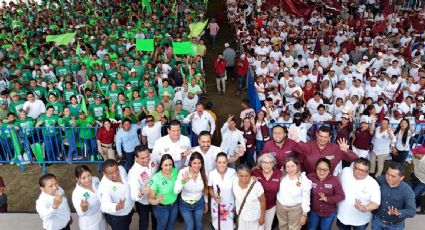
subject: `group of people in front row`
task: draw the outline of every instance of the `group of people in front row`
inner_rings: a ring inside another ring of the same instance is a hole
[[[341,140],[336,144],[329,143],[330,129],[325,126],[318,128],[317,141],[301,142],[297,143],[287,138],[287,130],[279,124],[273,128],[273,139],[265,144],[265,151],[257,158],[257,165],[251,169],[244,164],[240,164],[234,169],[231,164],[234,160],[225,153],[221,152],[214,153],[214,148],[205,136],[209,136],[209,132],[203,132],[198,136],[202,151],[191,152],[180,169],[176,166],[172,156],[164,153],[158,161],[154,160],[147,146],[142,145],[135,147],[135,162],[127,174],[124,168],[113,159],[105,160],[102,179],[93,176],[89,168],[85,165],[77,166],[75,170],[76,186],[72,194],[72,202],[79,217],[79,229],[105,229],[108,223],[114,230],[129,229],[135,205],[139,216],[139,229],[148,229],[150,224],[156,230],[173,229],[179,211],[187,229],[204,229],[208,222],[203,216],[210,211],[212,227],[216,229],[239,229],[243,230],[258,229],[300,229],[304,225],[309,229],[331,229],[336,217],[339,229],[365,229],[371,220],[372,229],[404,229],[405,219],[416,215],[415,195],[411,187],[403,181],[406,174],[405,165],[393,160],[387,169],[385,175],[374,178],[369,175],[370,161],[364,158],[359,158],[349,149],[346,140]],[[43,229],[68,229],[72,221],[68,204],[64,191],[58,184],[57,178],[52,174],[44,174],[39,181],[41,193],[36,203],[36,208],[43,222]],[[425,163],[424,147],[413,149],[415,159],[422,168]],[[350,167],[343,168],[338,175],[333,175],[336,165],[341,160],[353,161]],[[279,224],[273,224],[276,216]]]

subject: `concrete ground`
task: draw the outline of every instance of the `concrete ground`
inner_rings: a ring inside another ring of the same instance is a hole
[[[0,229],[5,230],[19,230],[38,229],[42,229],[42,224],[40,219],[37,214],[29,213],[28,214],[22,213],[6,213],[4,214],[0,214]],[[425,224],[425,215],[417,215],[413,218],[411,218],[406,221],[406,230],[413,230],[424,229],[421,225]],[[138,230],[138,214],[134,214],[130,230]],[[78,230],[78,217],[75,212],[72,214],[74,222],[71,226],[71,230]],[[184,224],[182,223],[176,222],[175,229],[177,230],[184,229]],[[209,229],[209,225],[207,220],[204,220],[204,229]],[[335,225],[334,225],[333,229],[337,229]]]

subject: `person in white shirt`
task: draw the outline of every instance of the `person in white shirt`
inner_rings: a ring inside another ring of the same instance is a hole
[[[382,94],[387,101],[389,102],[393,100],[397,97],[396,92],[397,94],[397,89],[399,89],[399,83],[397,82],[398,76],[394,75],[391,78],[390,82],[383,88],[383,92]]]
[[[147,125],[142,128],[142,144],[147,145],[151,152],[153,148],[156,140],[160,138],[161,138],[161,131],[162,125],[160,121],[155,122],[154,118],[151,114],[146,117],[146,123]]]
[[[224,123],[221,129],[222,142],[221,143],[220,147],[228,156],[232,156],[236,152],[237,148],[241,146],[245,146],[245,139],[244,139],[242,131],[241,131],[236,128],[236,121],[233,115],[229,115],[227,122]]]
[[[313,124],[310,122],[305,122],[304,123],[303,118],[301,113],[295,113],[294,116],[293,121],[294,123],[289,126],[290,133],[289,131],[288,134],[288,138],[292,139],[290,134],[296,132],[298,137],[297,141],[298,140],[302,142],[306,143],[308,139],[307,133]]]
[[[68,202],[63,189],[59,186],[55,175],[48,173],[40,177],[39,182],[41,193],[39,197],[36,202],[36,208],[37,212],[42,220],[43,224],[43,229],[48,230],[70,230],[70,226],[72,219],[70,213],[70,209],[68,205]]]
[[[373,102],[377,102],[378,98],[382,93],[382,88],[378,85],[377,84],[377,79],[376,77],[372,77],[370,81],[370,85],[368,85],[366,86],[364,91],[365,93],[365,97],[368,98],[372,98]]]
[[[72,202],[77,213],[79,217],[79,221],[78,221],[80,230],[106,230],[107,227],[105,219],[100,207],[101,205],[99,198],[97,195],[98,187],[100,182],[97,177],[93,177],[91,172],[88,166],[84,165],[80,165],[75,168],[75,177],[77,181],[76,187],[73,191],[72,196]]]
[[[365,93],[364,89],[361,84],[362,81],[359,79],[355,79],[354,85],[349,88],[350,95],[350,99],[353,95],[357,95],[360,102],[362,102],[364,98]]]
[[[192,127],[192,137],[191,141],[193,147],[197,145],[198,134],[199,136],[200,132],[205,130],[210,132],[212,136],[213,135],[215,131],[216,126],[215,121],[212,116],[208,112],[204,111],[204,105],[200,102],[196,104],[196,111],[190,114],[185,118],[183,122],[186,123],[190,123]]]
[[[310,210],[310,193],[312,186],[312,182],[306,177],[305,172],[301,172],[300,164],[297,158],[293,157],[286,157],[284,164],[285,173],[281,180],[279,191],[277,194],[276,213],[279,221],[279,229],[300,229],[306,222],[307,218],[307,214]]]
[[[370,173],[375,175],[375,177],[381,176],[383,171],[385,161],[389,155],[392,146],[395,142],[395,137],[393,132],[389,124],[389,118],[385,118],[381,121],[381,125],[375,131],[374,136],[372,140],[373,148],[371,152],[371,162]]]
[[[122,166],[118,166],[118,164],[115,160],[109,159],[104,162],[104,175],[100,183],[98,190],[98,195],[101,202],[101,209],[105,216],[106,222],[111,226],[112,230],[128,230],[131,223],[133,212],[134,202],[131,197],[131,191],[128,182],[127,174],[125,170]]]
[[[307,109],[310,113],[310,114],[314,114],[317,113],[317,107],[321,104],[323,104],[323,100],[321,98],[320,92],[315,92],[313,98],[312,98],[308,101],[306,105]]]
[[[273,51],[270,52],[269,57],[273,57],[277,63],[278,62],[281,60],[281,59],[283,55],[282,54],[280,50],[279,49],[279,45],[278,47],[277,45],[273,47]]]
[[[400,67],[398,66],[399,62],[398,60],[393,60],[391,66],[390,66],[386,69],[386,73],[391,77],[394,76],[398,76],[396,77],[400,76],[402,71]]]
[[[168,135],[162,137],[157,140],[154,145],[152,152],[152,161],[158,163],[163,155],[168,154],[172,156],[175,166],[178,169],[182,168],[184,161],[186,156],[190,154],[190,150],[191,146],[190,140],[188,137],[181,134],[181,126],[180,122],[176,120],[169,121],[168,131]],[[203,113],[208,113],[207,111]]]
[[[414,115],[413,114],[413,109],[415,108],[415,104],[412,103],[413,100],[412,96],[407,96],[402,103],[399,104],[398,109],[404,114],[408,116]]]
[[[352,85],[353,79],[353,75],[350,71],[350,67],[349,66],[345,66],[347,67],[344,67],[342,73],[338,75],[338,81],[345,81],[345,84],[347,88],[350,88]]]
[[[358,229],[365,229],[370,220],[372,215],[371,212],[379,207],[381,199],[381,194],[379,185],[369,174],[370,161],[364,158],[359,158],[352,163],[352,167],[345,167],[340,174],[340,180],[346,199],[338,203],[337,218],[337,225],[342,229],[350,229],[354,227]]]
[[[325,106],[322,104],[320,104],[317,108],[317,113],[312,114],[312,119],[314,123],[329,121],[333,119],[332,115],[329,114],[326,110]]]
[[[197,152],[193,152],[190,157],[189,162],[189,166],[180,170],[177,177],[174,187],[174,193],[177,194],[181,193],[179,205],[179,210],[183,218],[186,225],[186,229],[203,230],[203,216],[208,210],[208,189],[207,178],[204,167],[204,161],[201,153]]]
[[[249,230],[253,230],[262,229],[265,222],[266,202],[265,193],[261,183],[251,178],[251,171],[249,167],[243,164],[240,164],[237,169],[237,173],[238,177],[235,177],[232,182],[232,189],[235,199],[236,212],[238,215],[238,229]]]
[[[154,216],[152,210],[152,206],[148,203],[149,186],[149,182],[150,178],[154,173],[156,163],[151,161],[150,153],[148,147],[145,145],[140,145],[135,148],[135,163],[129,171],[128,176],[128,182],[130,187],[132,200],[135,201],[136,207],[139,217],[139,230],[149,230],[149,218],[151,218],[152,224],[152,229],[156,229],[156,220]]]
[[[22,108],[27,112],[27,116],[33,118],[33,119],[37,119],[40,115],[46,112],[46,108],[44,103],[41,100],[35,99],[34,93],[32,92],[28,92],[26,95],[27,101],[24,103]]]
[[[349,92],[346,88],[346,82],[342,80],[338,82],[338,86],[333,92],[333,101],[336,101],[337,98],[341,98],[344,102],[348,99],[349,99]]]

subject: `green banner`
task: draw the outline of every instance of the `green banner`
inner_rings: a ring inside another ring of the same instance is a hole
[[[153,52],[154,50],[154,39],[137,39],[136,42],[136,50],[139,51],[144,51]]]
[[[54,42],[59,45],[68,45],[72,40],[75,37],[76,33],[76,32],[72,33],[67,33],[59,35],[48,35],[46,38],[46,42]]]
[[[192,46],[190,42],[174,42],[172,43],[173,49],[173,53],[177,55],[182,54],[192,54]]]
[[[196,37],[200,35],[203,31],[208,22],[208,19],[203,22],[199,22],[190,24],[189,26],[190,30],[190,34],[189,37]]]
[[[152,14],[152,10],[151,6],[150,2],[151,4],[151,0],[142,0],[142,5],[146,10],[147,14],[151,15]]]

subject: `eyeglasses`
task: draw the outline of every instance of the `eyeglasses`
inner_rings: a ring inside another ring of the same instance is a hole
[[[328,172],[330,170],[327,168],[316,168],[316,171],[324,172]]]
[[[262,161],[261,164],[273,164],[273,162],[269,161]]]
[[[155,120],[147,120],[147,122],[153,122]]]

